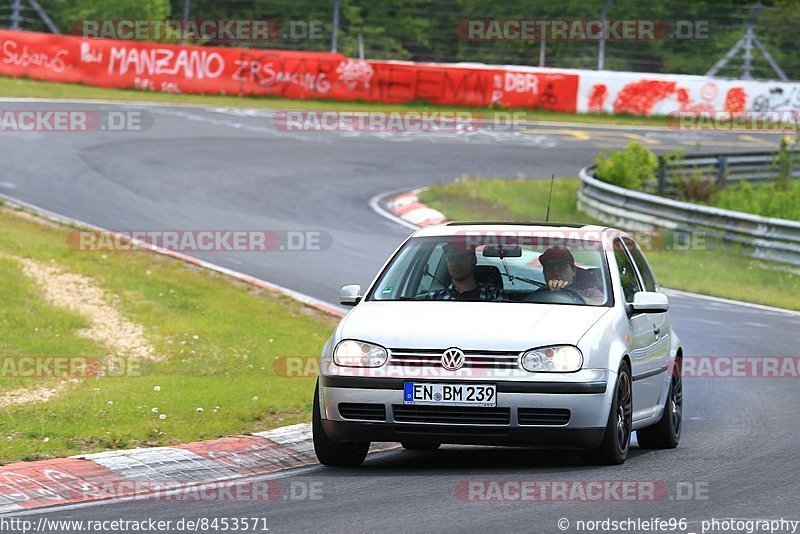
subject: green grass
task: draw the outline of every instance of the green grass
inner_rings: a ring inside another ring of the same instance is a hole
[[[791,309],[800,310],[800,275],[782,269],[778,266],[754,259],[734,250],[706,249],[698,244],[695,250],[644,250],[662,286],[710,295]],[[455,220],[542,221],[545,217],[550,180],[465,180],[456,183],[435,185],[419,195],[422,202],[442,212],[449,218]],[[576,205],[577,193],[580,183],[578,179],[557,179],[554,184],[550,221],[591,224],[599,222],[578,211]]]
[[[52,261],[72,272],[89,276],[116,301],[124,317],[143,326],[149,342],[164,359],[158,362],[142,363],[132,376],[88,378],[49,402],[0,409],[0,463],[146,445],[165,445],[256,431],[309,420],[314,379],[281,376],[272,369],[277,356],[316,356],[337,320],[279,294],[235,282],[214,273],[146,252],[97,253],[71,250],[65,241],[68,229],[44,225],[0,207],[0,301],[0,356],[103,356],[109,349],[79,336],[78,331],[88,325],[87,319],[48,304],[11,255],[47,262]],[[3,390],[39,382],[32,379],[0,378]]]
[[[491,114],[490,108],[479,108],[444,106],[437,106],[419,102],[400,105],[391,105],[361,102],[341,102],[329,100],[294,100],[272,97],[248,97],[209,95],[171,94],[140,90],[109,89],[76,84],[56,83],[0,76],[0,97],[54,98],[59,99],[96,99],[134,101],[212,106],[306,110],[359,111],[467,111],[478,114]],[[575,114],[542,110],[515,110],[521,113],[523,119],[532,121],[571,122],[618,125],[666,126],[665,117],[641,117],[629,115],[585,114]]]
[[[800,221],[800,181],[794,180],[784,190],[776,184],[761,184],[753,185],[743,180],[739,185],[721,190],[714,195],[713,205],[721,208],[750,213],[758,215]]]

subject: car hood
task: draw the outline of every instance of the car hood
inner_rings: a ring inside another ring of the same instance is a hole
[[[355,339],[372,342],[390,348],[443,349],[454,346],[466,350],[522,351],[529,348],[553,344],[576,344],[592,325],[611,309],[606,307],[522,303],[460,302],[366,301],[359,304],[344,318],[339,331],[339,339]]]

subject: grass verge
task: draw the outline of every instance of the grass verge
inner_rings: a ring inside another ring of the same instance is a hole
[[[305,110],[357,111],[417,111],[468,111],[474,113],[492,113],[489,108],[438,106],[422,103],[414,103],[399,105],[391,105],[361,102],[341,102],[329,100],[292,100],[274,97],[250,97],[207,95],[172,94],[140,90],[109,89],[76,84],[56,83],[0,76],[0,97],[52,98],[57,99],[90,99],[136,101],[171,104],[187,104],[211,106]],[[542,110],[514,110],[520,112],[525,120],[551,122],[567,122],[614,125],[666,126],[665,117],[642,117],[630,115],[588,114],[575,114]]]
[[[272,369],[278,356],[315,356],[335,325],[336,319],[281,295],[229,280],[223,276],[148,252],[89,253],[71,250],[66,243],[67,228],[47,224],[0,206],[0,301],[0,358],[74,356],[102,358],[110,353],[106,345],[80,336],[89,319],[45,301],[41,289],[26,276],[18,258],[29,258],[92,279],[126,319],[143,326],[147,341],[163,359],[125,366],[123,375],[84,378],[50,401],[0,408],[0,463],[69,455],[109,449],[173,444],[261,430],[309,420],[315,377],[289,378]],[[0,390],[53,384],[54,378],[20,378],[5,372],[0,375]]]
[[[791,309],[800,310],[800,302],[796,297],[800,292],[800,275],[782,269],[776,265],[749,257],[734,250],[650,250],[645,252],[661,284],[666,287],[721,297]],[[463,179],[455,183],[436,185],[420,194],[420,201],[440,211],[452,220],[493,220],[502,221],[525,220],[544,220],[549,190],[550,180],[505,180],[499,179],[477,180]],[[577,210],[576,205],[577,193],[580,183],[578,179],[557,179],[554,183],[550,220],[565,223],[599,223]]]
[[[716,193],[713,204],[717,207],[769,217],[800,221],[800,181],[789,182],[786,187],[782,187],[775,183],[753,185],[743,180],[738,186],[726,188]]]

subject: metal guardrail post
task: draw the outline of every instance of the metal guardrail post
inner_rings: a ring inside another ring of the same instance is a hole
[[[658,156],[657,186],[657,190],[659,195],[663,195],[665,191],[666,187],[666,159],[662,156]]]
[[[340,0],[334,0],[333,11],[332,33],[331,42],[331,53],[338,53],[338,36],[339,28],[340,6]]]
[[[13,0],[11,8],[10,25],[10,30],[20,30],[21,26],[20,24],[22,19],[20,14],[21,10],[21,0]]]
[[[727,179],[728,165],[728,161],[727,156],[721,154],[718,158],[717,167],[717,189],[723,189],[726,185]]]

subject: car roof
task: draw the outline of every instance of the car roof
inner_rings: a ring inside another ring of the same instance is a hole
[[[475,232],[483,234],[504,233],[540,234],[544,236],[556,234],[560,236],[591,241],[601,241],[610,237],[618,235],[629,237],[627,233],[613,228],[595,225],[587,225],[537,222],[491,222],[454,222],[438,225],[434,225],[423,228],[414,233],[414,237],[451,236],[471,232]]]

